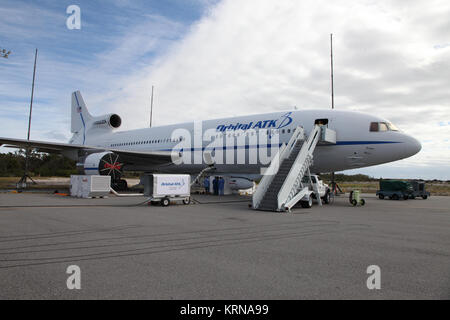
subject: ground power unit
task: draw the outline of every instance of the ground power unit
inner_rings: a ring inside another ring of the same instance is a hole
[[[190,175],[174,174],[147,174],[141,177],[141,183],[144,187],[144,196],[149,197],[152,204],[159,203],[163,206],[168,206],[171,201],[181,201],[185,204],[189,204],[190,202],[191,179]]]
[[[105,197],[110,193],[111,178],[110,176],[90,175],[71,175],[71,187],[70,191],[72,197],[86,198]]]

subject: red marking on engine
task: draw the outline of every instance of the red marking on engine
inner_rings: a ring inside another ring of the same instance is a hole
[[[108,168],[114,170],[118,170],[120,171],[122,166],[121,164],[116,162],[117,163],[112,164],[108,163],[105,163],[105,168]]]

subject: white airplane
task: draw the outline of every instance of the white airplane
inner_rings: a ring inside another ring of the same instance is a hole
[[[111,175],[113,179],[119,180],[123,171],[129,171],[197,174],[211,163],[211,155],[215,153],[214,174],[233,177],[233,189],[245,189],[251,187],[254,180],[261,178],[261,168],[268,166],[274,150],[283,144],[288,142],[295,128],[302,126],[307,134],[318,123],[325,125],[336,132],[337,140],[335,145],[318,145],[314,152],[314,163],[310,171],[314,173],[333,172],[382,164],[406,158],[416,154],[422,149],[419,141],[396,128],[391,122],[379,117],[357,112],[317,109],[252,115],[203,121],[199,141],[195,141],[195,134],[199,129],[194,122],[126,131],[115,131],[120,127],[122,120],[116,113],[95,117],[90,114],[79,91],[72,92],[71,129],[73,136],[68,143],[58,143],[4,138],[0,138],[0,145],[18,148],[34,148],[40,152],[59,153],[77,161],[79,169],[86,174]],[[193,163],[186,162],[179,164],[174,159],[193,151],[203,154],[208,152],[210,156],[202,156]],[[251,154],[257,154],[257,161],[250,161]],[[211,148],[211,142],[219,142],[219,147]],[[253,137],[264,135],[265,139],[254,140]],[[226,153],[237,151],[227,159]],[[210,132],[207,139],[204,135],[205,131]],[[260,157],[266,151],[267,157]],[[239,153],[245,157],[239,160]],[[189,136],[194,137],[191,142]]]

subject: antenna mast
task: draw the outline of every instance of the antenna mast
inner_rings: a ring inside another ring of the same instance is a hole
[[[151,101],[150,119],[150,127],[152,127],[152,113],[153,107],[154,91],[154,86],[152,85]]]
[[[330,57],[331,63],[331,108],[334,109],[334,74],[333,55],[333,35],[331,32],[330,37],[330,43],[331,53]],[[336,195],[337,194],[335,178],[335,172],[332,172],[331,179],[332,191],[333,195]]]
[[[28,123],[27,140],[29,143],[30,139],[31,122],[32,118],[32,112],[34,93],[35,81],[36,69],[38,50],[36,47],[35,53],[32,84],[31,97],[30,104],[29,119]],[[30,177],[28,172],[29,168],[29,162],[30,150],[29,144],[25,150],[25,168],[23,176],[17,184],[17,188],[19,189],[26,188],[27,179],[29,179],[34,183],[32,184],[36,184],[36,182]]]
[[[333,34],[330,34],[331,52],[331,95],[332,109],[334,109],[334,73],[333,56]]]

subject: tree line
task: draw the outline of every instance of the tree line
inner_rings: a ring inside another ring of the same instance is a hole
[[[30,152],[29,159],[29,176],[35,176],[50,177],[54,176],[63,177],[68,177],[73,174],[77,174],[76,162],[60,155],[54,154],[49,154],[33,152]],[[13,153],[0,154],[0,176],[5,177],[17,177],[23,175],[25,167],[25,150],[21,150]]]

